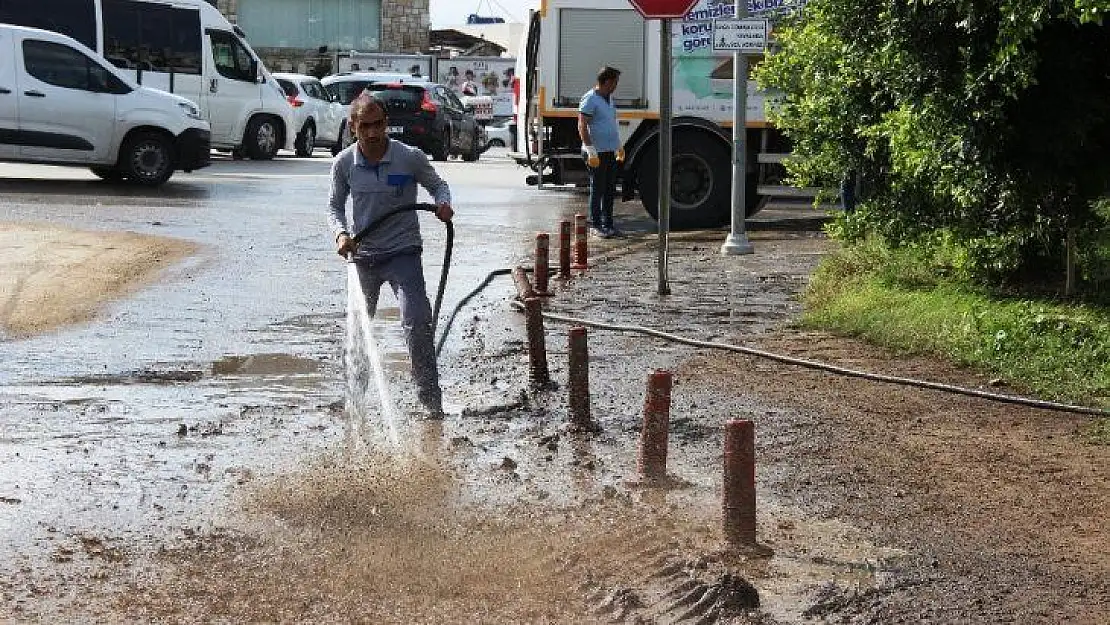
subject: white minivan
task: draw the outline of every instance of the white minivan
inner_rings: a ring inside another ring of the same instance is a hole
[[[204,0],[0,0],[0,23],[40,28],[66,34],[89,47],[138,84],[180,95],[196,103],[212,128],[212,147],[257,159],[271,159],[280,148],[293,149],[295,133],[293,111],[282,90],[247,43],[241,30],[229,23],[217,9]]]
[[[210,126],[195,104],[182,97],[137,85],[85,46],[71,38],[52,31],[0,24],[0,160],[86,166],[101,178],[127,181],[151,187],[166,182],[175,170],[190,171],[207,166],[211,161]]]

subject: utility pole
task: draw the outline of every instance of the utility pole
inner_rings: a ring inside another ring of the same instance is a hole
[[[746,121],[748,60],[743,50],[735,50],[733,56],[734,79],[733,153],[731,216],[731,226],[729,234],[721,248],[721,255],[744,255],[754,253],[754,247],[749,240],[746,233],[746,194],[755,191],[746,187],[747,152],[746,141]],[[747,0],[736,0],[736,18],[742,19],[748,16]]]

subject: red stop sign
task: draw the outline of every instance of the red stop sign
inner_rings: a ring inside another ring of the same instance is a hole
[[[683,17],[697,4],[698,0],[630,0],[630,2],[644,17],[649,19],[668,18],[679,18]]]

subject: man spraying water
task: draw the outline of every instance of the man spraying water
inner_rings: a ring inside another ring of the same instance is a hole
[[[415,204],[418,184],[426,189],[438,205],[436,216],[447,223],[454,217],[449,186],[436,172],[423,152],[389,138],[387,133],[388,115],[384,101],[364,92],[350,104],[349,125],[358,140],[339,154],[333,162],[329,206],[329,220],[339,255],[354,262],[370,316],[374,314],[382,283],[389,283],[399,301],[403,329],[411,360],[413,378],[418,388],[418,398],[432,418],[443,418],[442,400],[434,344],[433,314],[426,291],[421,259],[422,243],[417,213],[404,211],[385,219],[356,242],[350,232],[361,232],[383,215],[401,206]],[[352,228],[348,227],[346,208],[348,196],[352,199]]]

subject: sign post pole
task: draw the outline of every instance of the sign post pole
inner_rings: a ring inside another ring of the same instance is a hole
[[[747,78],[748,66],[747,57],[737,50],[734,54],[734,86],[733,155],[731,214],[731,225],[730,232],[721,248],[722,255],[742,255],[754,253],[754,247],[749,240],[746,233],[746,194],[756,190],[746,188],[747,152],[746,137]],[[739,4],[743,4],[746,0],[740,0]]]
[[[670,19],[664,18],[660,20],[660,115],[658,199],[658,283],[657,294],[663,296],[671,294],[668,276],[668,243],[671,199],[672,141],[672,27]]]
[[[746,124],[747,118],[747,85],[748,63],[746,52],[738,46],[733,53],[734,89],[733,141],[733,162],[731,212],[731,225],[730,232],[721,248],[721,255],[744,255],[754,253],[754,247],[749,240],[746,233],[746,195],[756,190],[746,188],[747,158]],[[737,0],[736,5],[737,20],[748,16],[746,0]],[[714,31],[714,42],[718,42],[718,35]]]
[[[668,276],[668,242],[670,223],[672,159],[672,90],[673,75],[672,46],[672,19],[682,19],[693,9],[699,0],[630,0],[630,2],[645,19],[660,19],[660,79],[659,106],[660,110],[658,152],[658,283],[657,294],[663,296],[671,294]]]

